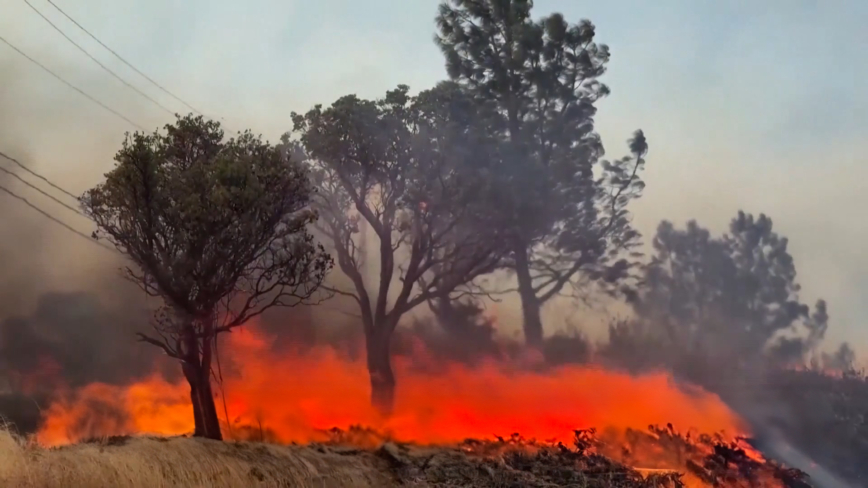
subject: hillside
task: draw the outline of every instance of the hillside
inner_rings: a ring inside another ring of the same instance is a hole
[[[377,448],[366,449],[329,445],[285,446],[255,442],[218,442],[192,438],[114,437],[50,449],[26,442],[4,431],[0,435],[0,485],[24,488],[57,488],[73,486],[131,488],[158,487],[213,488],[282,487],[341,487],[376,488],[394,486],[423,487],[582,487],[587,488],[709,486],[717,480],[720,486],[807,487],[798,474],[772,465],[740,460],[721,451],[696,462],[687,460],[689,474],[681,475],[668,469],[631,469],[601,456],[584,452],[587,445],[543,447],[506,441],[492,442],[469,442],[454,448],[426,448],[385,443]]]

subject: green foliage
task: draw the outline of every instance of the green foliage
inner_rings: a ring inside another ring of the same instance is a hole
[[[305,227],[317,218],[308,206],[312,190],[303,167],[287,159],[280,150],[247,132],[226,141],[218,123],[189,115],[166,127],[166,133],[136,133],[127,138],[115,158],[116,164],[104,181],[82,196],[83,207],[105,237],[134,262],[139,271],[127,267],[127,276],[149,294],[161,297],[173,316],[184,316],[183,322],[226,319],[220,327],[209,326],[212,334],[236,326],[272,306],[293,305],[311,297],[330,267],[330,259],[314,241]]]
[[[355,292],[343,292],[359,302],[367,333],[384,328],[389,335],[402,314],[439,293],[450,293],[468,284],[477,276],[493,269],[499,260],[498,248],[502,244],[495,231],[487,232],[483,203],[491,188],[486,176],[492,156],[487,134],[478,121],[473,103],[454,83],[443,83],[412,98],[406,86],[400,86],[380,100],[363,100],[353,95],[342,97],[328,108],[317,106],[303,115],[293,113],[294,129],[301,137],[298,143],[285,136],[283,141],[290,151],[307,154],[313,180],[319,189],[314,203],[322,216],[317,226],[333,243],[340,267],[353,283]],[[380,271],[376,290],[369,290],[361,270],[364,260],[357,237],[360,220],[364,220],[376,236]],[[389,296],[396,276],[401,283],[395,296]]]
[[[741,212],[730,222],[729,233],[714,239],[708,231],[692,220],[683,231],[665,221],[660,224],[653,242],[655,254],[644,270],[644,286],[635,306],[643,328],[661,340],[667,340],[678,348],[721,359],[749,361],[766,356],[779,363],[803,363],[806,354],[820,342],[827,328],[828,316],[825,301],[819,300],[811,314],[809,306],[800,301],[794,260],[787,250],[788,240],[774,232],[771,219],[761,214],[758,218]]]
[[[613,292],[628,274],[640,237],[630,224],[627,205],[640,196],[644,185],[639,176],[648,148],[644,134],[638,130],[629,143],[631,157],[599,164],[604,152],[602,143],[594,128],[595,103],[610,92],[600,81],[609,59],[609,47],[595,42],[595,26],[587,19],[571,25],[558,13],[535,21],[530,18],[532,2],[525,0],[453,0],[442,3],[437,20],[439,31],[436,41],[445,55],[449,76],[475,99],[478,114],[486,117],[489,131],[502,147],[492,182],[499,192],[489,209],[491,217],[512,248],[512,261],[505,264],[516,271],[527,321],[539,322],[538,308],[583,276]]]
[[[476,98],[488,118],[489,130],[508,146],[503,151],[504,158],[500,181],[505,193],[514,195],[510,207],[504,210],[505,225],[511,225],[513,232],[529,237],[547,232],[551,223],[573,210],[564,206],[565,202],[551,197],[566,190],[564,182],[579,194],[587,194],[593,180],[591,172],[593,164],[603,151],[598,135],[593,130],[594,102],[608,92],[596,79],[604,72],[608,56],[607,48],[593,44],[593,28],[567,27],[563,20],[558,26],[555,18],[534,22],[529,18],[530,2],[454,1],[440,6],[438,43],[445,55],[450,76]],[[562,34],[563,28],[570,31],[569,40]],[[543,214],[551,217],[541,221]]]

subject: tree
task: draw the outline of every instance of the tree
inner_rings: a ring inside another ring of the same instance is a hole
[[[728,233],[719,238],[711,237],[710,232],[691,220],[685,230],[678,230],[669,222],[662,222],[653,241],[654,256],[644,269],[644,286],[635,305],[642,329],[655,337],[658,344],[664,338],[682,358],[688,353],[735,365],[765,359],[780,363],[803,361],[806,353],[817,345],[824,336],[828,321],[826,302],[818,300],[812,313],[809,306],[800,301],[794,260],[787,250],[788,240],[774,232],[771,219],[761,213],[757,218],[740,211],[730,224]]]
[[[117,164],[105,177],[105,181],[84,194],[81,203],[102,234],[136,265],[125,269],[125,276],[149,295],[161,298],[164,303],[155,315],[154,335],[139,334],[140,340],[161,348],[167,355],[180,361],[185,378],[190,384],[196,436],[222,439],[210,381],[211,365],[218,334],[228,332],[273,307],[292,306],[312,299],[331,265],[330,257],[314,242],[306,227],[317,219],[308,206],[312,190],[303,166],[287,159],[279,149],[246,132],[226,141],[218,123],[189,115],[166,127],[166,133],[129,135],[115,158]]]
[[[843,342],[839,346],[833,353],[821,353],[819,366],[826,370],[830,370],[845,373],[856,372],[856,356],[855,352],[847,342]]]
[[[439,295],[464,296],[474,292],[473,279],[494,269],[499,262],[501,241],[479,210],[479,202],[486,197],[489,188],[485,175],[487,163],[493,158],[484,127],[475,125],[475,108],[454,84],[446,83],[411,98],[407,86],[400,86],[378,101],[363,100],[353,95],[342,97],[325,110],[319,105],[303,115],[293,113],[294,129],[300,136],[300,145],[308,156],[318,190],[315,202],[322,218],[316,228],[330,239],[341,271],[351,280],[353,290],[333,289],[335,293],[351,297],[359,306],[366,343],[373,404],[384,414],[392,412],[396,382],[391,365],[390,345],[395,328],[403,314]],[[374,234],[379,270],[375,285],[370,285],[361,271],[366,262],[357,239],[360,221],[364,221]],[[284,143],[294,144],[287,134]]]
[[[594,43],[595,27],[587,20],[571,25],[558,13],[534,22],[530,17],[532,0],[450,0],[441,4],[437,21],[440,33],[435,39],[445,55],[449,76],[476,97],[478,103],[488,107],[489,131],[510,149],[504,151],[500,169],[493,174],[502,193],[489,209],[498,216],[496,223],[512,248],[506,267],[515,273],[522,304],[526,343],[539,347],[542,343],[541,307],[583,277],[613,293],[627,277],[640,236],[632,227],[626,208],[645,186],[639,177],[648,148],[644,134],[638,130],[628,144],[632,156],[611,162],[602,162],[599,175],[593,172],[604,152],[600,138],[594,130],[595,103],[610,92],[599,80],[609,59],[608,46]]]

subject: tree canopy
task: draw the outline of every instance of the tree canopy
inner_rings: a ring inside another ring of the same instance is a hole
[[[188,115],[180,118],[163,133],[129,135],[115,158],[116,164],[101,183],[84,194],[81,204],[103,235],[136,265],[125,268],[125,276],[151,296],[162,298],[164,305],[156,316],[154,334],[140,334],[141,340],[160,347],[166,354],[181,361],[192,391],[198,434],[220,438],[209,382],[212,343],[218,333],[237,327],[271,307],[296,305],[313,298],[332,261],[306,229],[317,217],[309,207],[312,190],[303,166],[287,159],[279,149],[246,132],[226,141],[219,123]]]
[[[326,109],[318,105],[304,115],[293,114],[295,131],[301,136],[293,152],[306,152],[317,188],[315,204],[322,217],[316,227],[331,240],[341,270],[351,281],[353,290],[333,290],[352,299],[358,304],[368,345],[368,358],[375,404],[389,411],[395,383],[389,362],[389,342],[401,315],[437,296],[473,293],[473,279],[492,270],[499,264],[503,239],[498,239],[497,228],[486,224],[489,214],[482,210],[490,188],[488,162],[498,155],[486,141],[488,136],[475,115],[473,105],[456,85],[447,82],[411,98],[405,85],[391,91],[381,100],[364,100],[352,95],[343,97]],[[358,233],[360,220],[364,220],[374,233],[379,272],[374,285],[370,286],[362,270],[364,258]],[[294,145],[288,135],[283,142]]]
[[[690,350],[712,358],[743,363],[765,358],[780,363],[803,362],[806,354],[821,341],[828,325],[828,313],[825,301],[818,300],[813,310],[800,300],[794,260],[788,250],[788,240],[774,231],[771,219],[762,213],[757,217],[740,211],[730,223],[728,232],[717,239],[693,220],[681,231],[667,221],[662,222],[653,241],[654,255],[644,269],[644,283],[635,305],[640,320],[663,341],[685,350]]]
[[[631,227],[626,205],[639,196],[644,185],[639,176],[648,147],[644,134],[638,130],[629,143],[631,157],[600,163],[605,150],[594,128],[595,103],[610,93],[608,87],[599,81],[609,60],[609,47],[595,42],[595,26],[587,19],[571,25],[558,13],[535,21],[531,19],[531,0],[451,0],[440,4],[436,41],[443,51],[450,77],[472,95],[486,117],[489,130],[504,147],[493,182],[501,193],[490,209],[496,223],[512,248],[505,266],[515,272],[522,301],[526,341],[538,347],[543,337],[540,306],[563,292],[581,276],[602,284],[616,284],[624,278],[631,262],[627,259],[638,243],[639,234]]]

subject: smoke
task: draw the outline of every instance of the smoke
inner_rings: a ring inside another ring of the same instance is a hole
[[[62,206],[29,187],[23,180],[42,189],[75,208],[77,204],[12,162],[0,156],[0,167],[12,174],[0,171],[0,186],[28,201],[26,203],[0,190],[0,220],[4,229],[0,250],[0,415],[20,432],[33,432],[39,423],[41,409],[66,390],[94,382],[125,384],[154,370],[175,375],[175,367],[166,369],[165,361],[151,348],[136,343],[134,332],[147,326],[150,314],[140,291],[120,277],[118,269],[123,263],[117,256],[60,226],[30,207],[29,203],[88,236],[94,228],[88,219]],[[87,116],[94,108],[77,99],[47,75],[4,47],[0,62],[0,151],[76,195],[99,177],[123,137],[123,128]],[[62,72],[64,63],[52,63],[57,57],[39,50],[29,52]],[[68,158],[71,151],[77,153],[82,160]],[[84,151],[70,149],[84,143]],[[98,92],[99,83],[89,88]]]
[[[150,314],[139,300],[132,299],[107,306],[101,302],[95,294],[85,292],[59,293],[49,292],[41,295],[32,314],[11,316],[0,321],[0,373],[7,383],[7,394],[0,398],[0,413],[20,430],[25,432],[34,430],[33,407],[40,404],[47,404],[63,392],[97,382],[118,385],[124,385],[156,371],[167,378],[177,377],[177,365],[160,355],[156,349],[136,343],[134,333],[147,327]]]
[[[177,367],[149,346],[136,343],[132,333],[148,326],[147,305],[134,289],[118,278],[119,260],[48,221],[8,195],[0,194],[0,220],[5,230],[0,245],[0,358],[18,393],[0,395],[0,413],[14,420],[20,431],[34,430],[48,396],[33,387],[33,379],[71,388],[93,382],[123,384],[155,369],[167,368],[164,375],[177,374]],[[864,267],[858,248],[864,228],[853,224],[857,186],[841,185],[841,178],[855,182],[864,171],[852,154],[861,154],[855,141],[841,140],[830,158],[828,144],[816,144],[816,150],[760,151],[747,159],[729,143],[712,145],[702,134],[720,134],[722,117],[749,133],[754,128],[727,110],[712,117],[704,100],[738,99],[738,91],[722,98],[718,83],[694,92],[674,83],[678,104],[693,107],[693,114],[674,111],[661,115],[659,107],[676,105],[658,94],[644,97],[645,117],[656,124],[659,160],[683,166],[650,165],[648,202],[640,202],[637,218],[650,230],[663,215],[681,220],[699,211],[725,218],[735,209],[732,194],[771,209],[800,234],[790,233],[803,256],[811,257],[808,286],[815,293],[838,293],[852,302],[861,303],[852,275]],[[423,84],[406,77],[401,61],[401,78],[386,80],[380,65],[394,43],[342,28],[320,29],[299,51],[330,44],[343,44],[345,57],[295,53],[301,80],[318,88],[305,90],[310,100],[292,99],[291,90],[268,88],[261,97],[233,98],[239,78],[260,78],[243,69],[227,69],[252,53],[242,50],[244,36],[263,29],[246,18],[247,32],[236,28],[237,15],[224,6],[205,9],[191,4],[199,20],[188,45],[171,56],[158,52],[166,74],[177,71],[176,82],[189,78],[179,93],[211,92],[209,104],[192,103],[225,115],[242,115],[240,127],[263,121],[278,134],[287,128],[284,114],[273,107],[300,108],[356,90],[378,92],[380,87],[408,81],[415,87]],[[129,127],[4,48],[0,63],[0,149],[78,194],[100,178]],[[543,366],[590,361],[595,351],[582,334],[565,332],[549,337],[540,357],[528,358],[514,333],[518,321],[499,311],[489,318],[447,331],[433,316],[411,317],[397,335],[394,350],[397,356],[412,357],[424,350],[431,363],[451,361],[472,365],[486,359],[521,361]],[[741,383],[714,387],[763,433],[768,429],[770,452],[797,443],[786,436],[806,437],[807,427],[839,414],[840,403],[831,406],[827,396],[816,394],[798,408],[789,408],[800,394],[797,388],[759,396],[755,387],[776,379],[764,372],[755,375],[750,391]],[[328,344],[354,358],[362,354],[361,329],[351,304],[334,301],[315,307],[273,310],[263,317],[262,326],[277,338],[277,349]],[[27,36],[14,37],[49,66],[149,129],[167,121],[168,117],[144,105],[103,73],[74,60],[84,59],[55,52],[58,38],[48,30],[45,38],[26,43]],[[171,14],[175,2],[161,2],[131,31],[142,37],[170,19],[166,40],[190,31],[189,16]],[[90,224],[29,190],[14,179],[0,173],[0,183],[89,235]],[[856,446],[847,456],[827,432],[815,432],[811,454],[824,451],[841,456],[835,467],[849,463],[858,467]],[[658,346],[649,340],[623,350],[617,364],[633,361],[636,372],[652,368],[642,355],[654,356]],[[787,190],[768,193],[768,181],[779,181],[782,170],[766,163],[777,158],[795,169]],[[631,113],[601,111],[604,118],[635,121],[635,99],[616,106],[630,107]],[[271,6],[270,22],[282,24],[292,11],[289,1],[285,7]],[[638,51],[632,62],[667,65],[645,51]],[[838,165],[831,175],[828,169],[801,163],[823,159]],[[696,367],[695,357],[686,350],[675,362]],[[812,462],[794,456],[791,462],[812,473]],[[616,105],[631,96],[616,82]],[[693,138],[679,126],[686,120],[695,125]],[[100,12],[129,7],[101,2]],[[756,147],[756,140],[723,134],[715,139],[749,140]],[[751,92],[765,98],[769,93],[750,84]],[[708,376],[720,377],[720,369],[706,366]],[[609,132],[622,135],[623,128],[612,122]],[[346,61],[352,58],[365,60],[361,69]],[[561,305],[549,315],[573,313]],[[773,415],[751,415],[755,409],[777,412]],[[273,52],[262,50],[262,69]],[[1,165],[28,179],[6,160]],[[798,96],[797,100],[824,100],[828,97]],[[343,42],[334,42],[332,31],[340,31]],[[441,77],[439,57],[431,68]],[[277,28],[269,24],[268,33],[277,38]],[[547,331],[561,326],[548,320]],[[848,259],[843,266],[830,255]],[[765,114],[787,114],[785,110],[771,110]],[[653,190],[676,186],[681,191]],[[821,389],[813,382],[800,387]],[[672,117],[668,123],[659,123],[660,117]],[[783,429],[768,427],[774,420]],[[216,38],[209,29],[222,31]]]
[[[44,357],[53,361],[64,386],[75,388],[93,382],[123,384],[154,370],[157,356],[151,348],[144,348],[134,342],[134,333],[147,327],[150,313],[138,300],[116,303],[109,307],[101,303],[94,293],[45,293],[39,297],[35,310],[30,316],[11,316],[0,322],[1,341],[0,354],[6,369],[25,375],[36,373]]]
[[[44,233],[41,226],[28,224],[26,216],[21,214],[21,207],[5,194],[0,194],[0,220],[4,227],[4,238],[0,240],[0,263],[3,271],[0,275],[0,307],[6,312],[11,304],[20,303],[31,297],[38,287],[42,267],[40,265],[41,244]],[[29,158],[21,140],[15,134],[16,121],[13,114],[17,113],[14,96],[11,96],[19,71],[16,65],[0,61],[0,86],[4,86],[0,93],[0,146],[4,152],[17,153],[21,162],[29,162]],[[11,190],[17,190],[19,186],[13,177],[5,173],[0,173],[0,185]],[[17,174],[17,169],[5,161],[1,161],[2,167]],[[26,243],[27,252],[22,252],[22,243]]]

